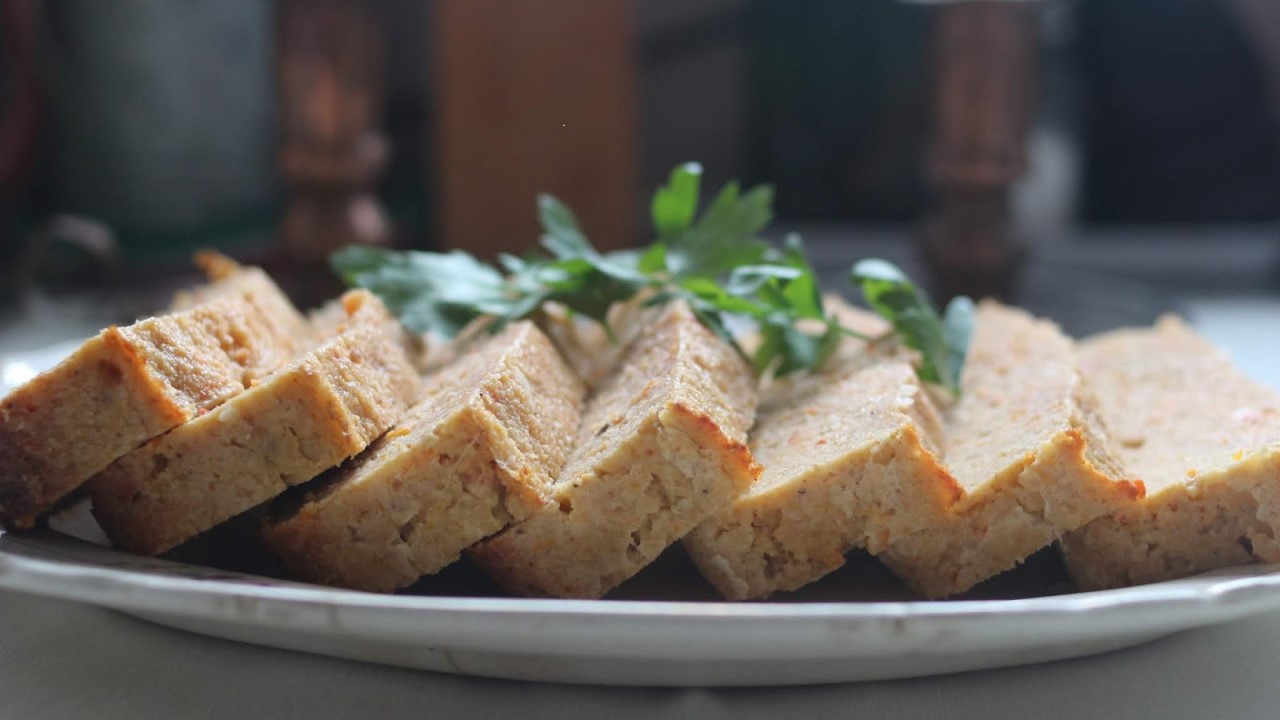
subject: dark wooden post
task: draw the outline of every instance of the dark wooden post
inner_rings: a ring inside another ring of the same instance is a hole
[[[436,3],[432,39],[437,84],[435,140],[443,245],[488,257],[502,251],[520,253],[536,243],[535,195],[552,192],[574,207],[593,242],[601,248],[617,248],[633,243],[640,208],[636,191],[636,76],[633,21],[634,3],[623,0],[539,0],[535,2],[506,2],[502,0],[441,0]]]
[[[932,192],[931,206],[925,221],[923,245],[937,292],[944,299],[961,293],[976,297],[1008,294],[1024,252],[1023,243],[1012,235],[1009,224],[1009,189],[1026,167],[1025,145],[1033,90],[1037,48],[1036,3],[962,0],[936,9],[933,42],[935,77],[933,144],[928,171]]]
[[[376,186],[386,168],[389,148],[381,129],[385,88],[385,52],[381,19],[366,0],[280,0],[279,45],[281,168],[288,187],[287,206],[281,228],[281,244],[301,302],[314,301],[338,289],[324,265],[331,251],[350,244],[390,245],[391,229],[387,215],[375,195]]]
[[[44,103],[36,64],[37,8],[34,0],[0,0],[0,70],[10,89],[6,102],[0,105],[0,298],[16,294],[20,284],[25,281],[29,252],[18,226],[19,207],[26,194],[32,173]]]

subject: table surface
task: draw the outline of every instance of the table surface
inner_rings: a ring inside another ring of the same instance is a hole
[[[611,718],[683,717],[704,719],[790,716],[809,719],[861,717],[881,719],[931,717],[1033,720],[1230,718],[1234,720],[1276,717],[1280,694],[1274,671],[1280,662],[1280,613],[1214,628],[1187,632],[1140,647],[1096,657],[1009,669],[900,681],[778,689],[658,689],[547,685],[432,674],[261,648],[185,634],[94,607],[0,593],[0,692],[4,716],[18,718],[324,718],[368,717]]]
[[[938,715],[960,718],[1073,718],[1272,718],[1280,714],[1280,685],[1274,678],[1280,662],[1280,613],[1186,633],[1133,649],[1090,658],[1008,669],[902,681],[782,689],[652,689],[543,685],[431,674],[249,646],[174,631],[102,609],[0,591],[0,712],[8,718],[207,718],[247,717],[298,718],[384,717],[430,714],[439,717],[596,718],[607,713],[612,720],[635,717],[743,718],[780,716],[905,718]],[[1202,332],[1231,351],[1238,363],[1253,376],[1280,388],[1280,298],[1191,298],[1183,307]]]

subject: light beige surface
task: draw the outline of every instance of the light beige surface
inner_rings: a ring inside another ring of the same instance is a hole
[[[551,484],[564,462],[577,429],[584,388],[549,341],[531,322],[516,323],[487,339],[428,381],[429,395],[353,463],[318,481],[323,487],[312,492],[302,506],[263,529],[267,544],[299,579],[374,591],[389,591],[402,587],[455,561],[463,549],[519,521],[547,503]]]
[[[471,550],[468,555],[499,582],[517,594],[591,598],[601,596],[632,575],[749,485],[758,471],[744,442],[755,413],[754,377],[744,361],[700,323],[683,304],[673,303],[652,312],[615,371],[587,403],[574,448],[553,489],[553,504]]]
[[[963,592],[977,583],[1009,569],[1064,534],[1141,494],[1141,485],[1128,480],[1110,452],[1106,431],[1093,408],[1093,397],[1082,381],[1072,342],[1051,323],[988,300],[978,305],[975,327],[961,379],[962,397],[944,414],[945,464],[964,492],[943,521],[897,541],[877,556],[913,589],[926,597],[942,597]]]
[[[100,470],[141,443],[223,403],[259,379],[289,361],[305,342],[308,324],[260,269],[226,267],[216,282],[195,294],[187,309],[141,321],[126,327],[108,327],[56,366],[11,392],[0,404],[0,512],[7,527],[25,527]]]
[[[420,379],[389,330],[388,315],[378,299],[361,290],[346,295],[349,322],[339,333],[221,406],[173,429],[114,462],[87,482],[96,517],[116,546],[144,554],[158,554],[167,550],[357,454],[396,421],[421,393]]]
[[[1100,408],[1116,437],[1122,461],[1147,484],[1148,497],[1094,522],[1063,540],[1063,549],[1072,575],[1083,588],[1101,588],[1162,580],[1253,560],[1280,561],[1280,398],[1280,393],[1244,377],[1223,353],[1199,337],[1176,318],[1165,317],[1152,329],[1119,331],[1098,336],[1083,344],[1083,369],[1099,392]]]

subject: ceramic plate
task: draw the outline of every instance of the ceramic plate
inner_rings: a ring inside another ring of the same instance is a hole
[[[580,601],[410,595],[388,596],[331,589],[126,554],[51,530],[0,536],[0,587],[102,605],[173,627],[244,642],[427,670],[542,681],[644,685],[772,685],[838,682],[916,676],[1030,663],[1091,654],[1138,644],[1166,634],[1280,608],[1280,566],[1246,566],[1181,580],[1121,590],[1018,599],[935,602],[810,602],[742,603],[634,600]]]
[[[0,533],[0,587],[105,606],[176,628],[245,642],[413,668],[528,680],[639,685],[786,685],[910,677],[1069,658],[1126,647],[1179,631],[1280,609],[1280,566],[1245,566],[1176,581],[1105,592],[1075,593],[1052,549],[955,601],[918,602],[872,558],[855,554],[844,568],[800,591],[767,603],[720,603],[677,547],[602,601],[508,599],[481,575],[461,563],[401,594],[388,596],[332,589],[275,579],[276,569],[262,564],[251,543],[252,516],[233,521],[205,541],[182,548],[175,559],[149,559],[110,549],[82,503],[52,518],[50,527],[15,535]],[[0,361],[0,394],[55,362],[73,346],[61,346]]]

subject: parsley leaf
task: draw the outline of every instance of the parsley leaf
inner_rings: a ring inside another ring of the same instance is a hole
[[[366,247],[350,247],[332,254],[331,264],[347,285],[366,288],[378,294],[409,330],[453,336],[479,316],[492,317],[494,330],[513,320],[536,315],[544,303],[554,302],[605,325],[610,306],[648,290],[652,304],[681,298],[707,327],[733,346],[762,373],[786,374],[820,367],[844,337],[858,334],[844,327],[824,309],[821,287],[799,237],[791,234],[778,249],[759,237],[772,218],[773,189],[764,185],[744,191],[730,181],[699,214],[701,166],[689,162],[676,168],[654,195],[650,208],[656,239],[644,249],[605,253],[594,248],[571,209],[549,194],[537,197],[537,212],[543,231],[540,244],[547,254],[525,257],[499,256],[497,268],[462,252],[398,252]],[[854,266],[853,277],[873,309],[888,318],[905,343],[924,354],[920,377],[955,388],[972,324],[972,304],[966,298],[952,302],[941,319],[926,297],[900,270],[884,261],[866,260]],[[749,355],[729,329],[744,320],[755,326],[761,340]]]
[[[692,224],[697,208],[702,167],[697,163],[685,163],[675,168],[672,172],[667,185],[659,187],[655,193],[651,203],[651,217],[653,226],[660,238],[666,238],[683,232]]]
[[[512,299],[506,294],[503,275],[464,252],[434,253],[401,253],[378,248],[352,246],[338,251],[331,256],[331,263],[347,285],[365,288],[378,295],[407,328],[415,333],[432,330],[451,337],[470,321],[482,314],[502,315],[508,312]]]
[[[687,163],[674,169],[666,184],[657,189],[651,203],[651,216],[657,240],[636,258],[635,267],[645,273],[664,271],[673,277],[692,276],[717,277],[741,265],[759,262],[769,250],[769,244],[758,236],[772,219],[773,189],[767,186],[755,187],[742,194],[736,182],[730,182],[720,191],[701,215],[697,215],[702,167],[696,163]]]
[[[955,387],[958,391],[961,376],[974,326],[974,304],[971,298],[964,296],[957,296],[950,301],[944,311],[943,318],[943,334],[949,355],[950,365],[955,378]]]
[[[770,252],[770,264],[741,267],[730,275],[729,286],[740,294],[754,297],[763,311],[756,317],[762,339],[753,359],[757,372],[763,374],[772,369],[778,375],[817,368],[822,365],[835,349],[841,337],[852,333],[841,326],[835,318],[826,314],[817,277],[807,258],[803,244],[798,235],[792,234],[785,239],[783,253]],[[803,320],[821,321],[821,332],[814,333],[800,327]]]
[[[693,225],[665,240],[665,267],[672,276],[695,275],[715,277],[740,265],[759,262],[769,249],[768,243],[757,235],[772,221],[773,189],[767,186],[758,186],[741,195],[737,183],[731,182],[724,187]]]
[[[923,357],[918,373],[922,379],[943,384],[954,392],[959,392],[960,375],[972,327],[973,303],[967,298],[957,298],[950,303],[945,313],[945,320],[940,317],[923,290],[919,288],[896,266],[884,260],[868,259],[856,263],[851,271],[851,280],[860,287],[868,305],[891,323],[906,345],[919,351]]]
[[[590,243],[582,231],[574,214],[554,196],[543,194],[538,197],[537,202],[540,220],[544,230],[541,243],[557,261],[586,261],[592,269],[616,281],[623,283],[632,283],[639,287],[647,284],[649,278],[627,262],[618,260],[627,256],[607,257],[598,252]]]

